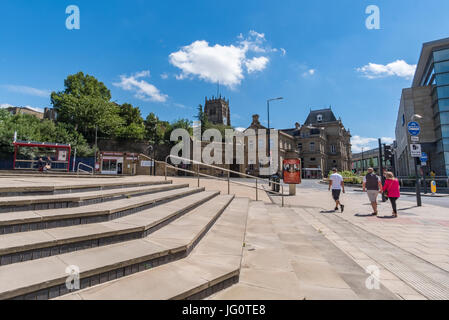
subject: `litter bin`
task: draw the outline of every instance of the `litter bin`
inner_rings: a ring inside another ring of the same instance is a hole
[[[279,192],[280,190],[280,185],[277,183],[280,183],[280,176],[277,174],[275,174],[271,176],[271,180],[276,183],[271,183],[272,191]]]

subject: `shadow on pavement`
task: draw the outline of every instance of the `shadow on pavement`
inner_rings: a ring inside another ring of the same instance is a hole
[[[364,214],[358,213],[353,216],[360,217],[370,217],[374,216],[374,215],[370,213],[371,214]]]
[[[334,213],[337,211],[333,210],[324,210],[320,211],[320,213]]]

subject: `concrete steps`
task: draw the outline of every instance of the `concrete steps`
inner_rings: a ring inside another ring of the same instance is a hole
[[[149,194],[164,191],[188,187],[188,184],[163,184],[161,185],[156,185],[136,187],[125,188],[106,190],[83,192],[67,194],[53,195],[21,196],[5,197],[0,199],[0,213],[22,211],[53,209],[77,207],[92,204],[105,202],[120,199],[127,197]]]
[[[102,223],[89,224],[43,230],[9,234],[0,236],[0,265],[23,262],[29,260],[34,260],[64,253],[135,239],[143,238],[170,222],[176,219],[184,213],[210,200],[219,194],[219,192],[200,192],[170,202],[162,209],[159,205],[115,220]]]
[[[241,259],[249,202],[248,198],[235,198],[200,243],[187,258],[183,259],[106,283],[59,297],[58,300],[95,300],[99,299],[118,300],[133,300],[199,299],[204,298],[237,282],[239,276]]]
[[[89,287],[158,266],[188,256],[228,206],[233,199],[232,195],[214,196],[212,200],[190,209],[187,202],[183,203],[185,214],[143,238],[132,240],[91,248],[79,248],[80,250],[37,259],[0,266],[0,299],[46,299],[53,298],[69,293],[65,282],[68,276],[66,269],[70,266],[75,266],[80,271],[81,289]],[[183,210],[169,202],[158,207],[159,211],[154,210],[151,214],[143,213],[139,216],[136,215],[134,221],[130,218],[129,223],[139,224],[148,230],[160,223],[163,216],[168,217],[167,211],[171,210],[171,217]],[[160,219],[149,217],[153,214],[159,214]]]
[[[170,185],[151,188],[161,188],[158,193],[153,189],[151,194],[142,195],[118,200],[99,203],[77,207],[52,209],[32,211],[21,211],[4,213],[0,214],[0,235],[5,234],[38,230],[84,224],[102,222],[115,219],[147,209],[157,204],[161,204],[168,201],[181,197],[190,195],[204,190],[204,188],[187,188],[188,184],[182,184],[178,185]]]
[[[62,194],[82,192],[105,190],[134,187],[157,185],[166,184],[172,184],[171,180],[166,181],[162,180],[158,181],[147,181],[135,182],[131,181],[111,182],[98,182],[88,183],[84,182],[80,183],[74,183],[62,185],[55,185],[42,183],[42,184],[30,186],[22,186],[0,187],[0,197],[22,196],[39,195],[45,195]]]

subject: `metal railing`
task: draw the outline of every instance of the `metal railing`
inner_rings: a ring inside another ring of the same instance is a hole
[[[94,175],[94,173],[95,169],[92,167],[84,163],[80,162],[79,161],[77,168],[77,174],[81,173],[79,172],[87,173],[93,175]],[[80,168],[82,166],[86,167],[92,170],[91,171],[91,172],[84,170]]]
[[[228,194],[230,194],[230,185],[231,183],[244,186],[255,189],[256,193],[256,201],[258,201],[258,190],[267,191],[263,188],[259,187],[259,182],[264,181],[273,184],[279,185],[281,189],[281,192],[269,190],[268,192],[274,193],[280,195],[282,199],[282,207],[284,207],[284,187],[282,183],[269,180],[235,171],[204,163],[193,160],[172,155],[168,155],[164,162],[153,160],[158,163],[163,163],[165,166],[165,180],[167,180],[167,169],[171,168],[177,171],[181,171],[190,173],[197,176],[198,186],[200,188],[200,178],[201,176],[223,181],[227,181]],[[180,168],[168,163],[169,158],[177,159],[183,161],[187,161],[191,163],[196,166],[197,170],[196,171]],[[214,176],[203,173],[200,172],[200,166],[204,166],[218,170],[222,171],[227,172],[227,178],[224,179]],[[231,180],[230,174],[234,174],[252,179],[255,179],[255,186],[233,180]]]

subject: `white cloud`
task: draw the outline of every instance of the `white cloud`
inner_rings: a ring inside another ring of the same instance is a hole
[[[267,64],[269,61],[269,59],[263,56],[261,57],[255,57],[251,59],[245,61],[245,65],[247,69],[248,73],[251,73],[264,70],[265,69]]]
[[[316,70],[314,69],[310,69],[308,70],[302,74],[303,77],[307,77],[312,76],[315,74]]]
[[[407,79],[411,79],[414,74],[416,69],[416,65],[411,65],[407,63],[403,60],[397,60],[386,65],[371,63],[356,69],[359,72],[363,74],[363,76],[369,79],[382,78],[382,77],[395,76],[401,77]]]
[[[141,78],[150,77],[150,71],[147,70],[145,71],[138,72],[131,76],[121,75],[120,78],[121,81],[117,83],[113,83],[114,86],[122,88],[123,90],[135,92],[135,97],[142,100],[147,101],[164,102],[167,100],[168,96],[162,93],[153,85],[143,80],[138,80]]]
[[[245,128],[241,127],[237,127],[233,130],[240,132],[243,132],[247,129]]]
[[[51,93],[49,90],[45,90],[37,89],[32,87],[16,85],[3,85],[1,86],[9,91],[22,94],[35,96],[42,97],[49,97]]]
[[[0,104],[0,109],[9,108],[10,107],[14,107],[11,105],[6,103],[4,104]]]
[[[159,76],[161,76],[161,78],[165,80],[169,78],[167,77],[169,77],[167,73],[163,73]]]
[[[238,43],[227,45],[216,44],[212,46],[205,40],[198,40],[169,55],[169,59],[170,63],[182,71],[175,78],[179,80],[196,77],[205,81],[215,83],[219,82],[221,84],[232,88],[240,84],[244,77],[244,66],[248,73],[265,70],[269,60],[266,53],[275,51],[264,45],[265,41],[265,34],[251,30],[246,38],[241,33],[238,37]],[[257,57],[249,56],[256,53]]]
[[[366,151],[373,149],[378,148],[378,138],[360,137],[362,136],[354,135],[351,140],[352,148],[352,152],[354,153],[358,153],[362,152],[362,148]],[[389,144],[394,143],[392,142],[396,139],[389,137],[381,137],[382,143]]]
[[[281,52],[281,56],[285,56],[286,54],[286,50],[284,48],[280,48]]]

